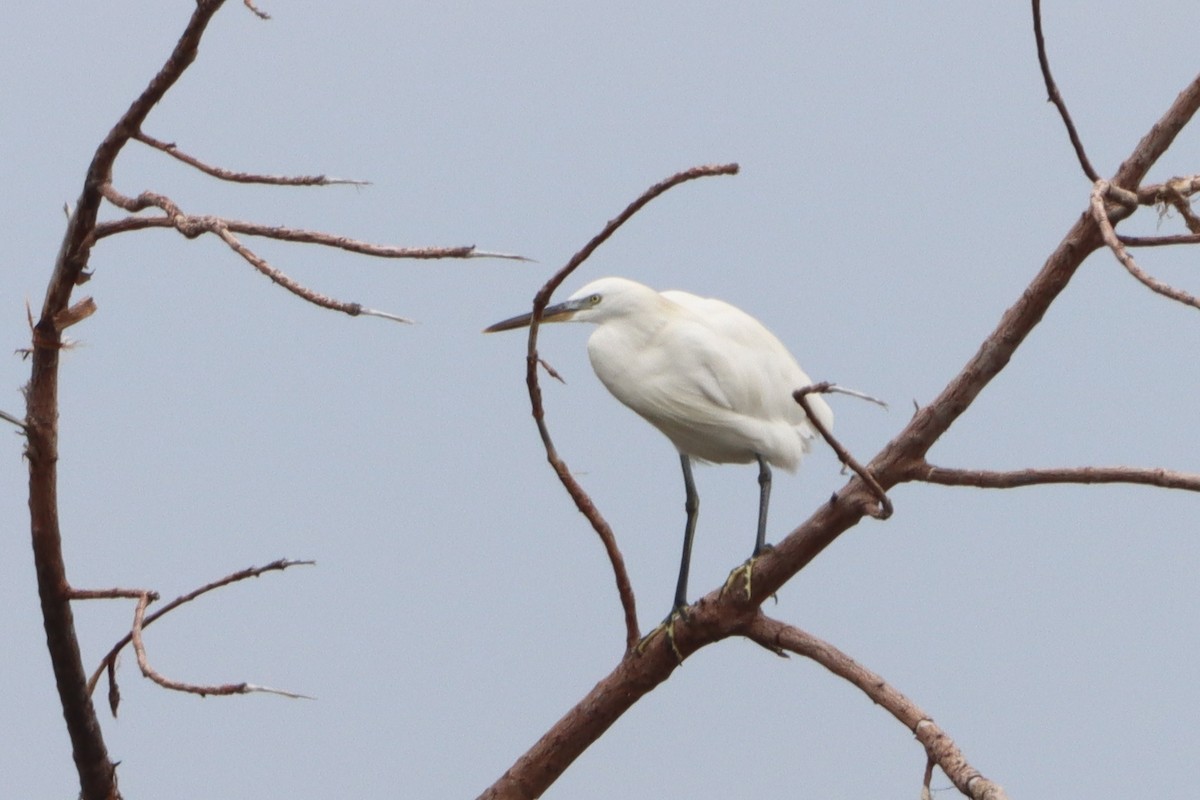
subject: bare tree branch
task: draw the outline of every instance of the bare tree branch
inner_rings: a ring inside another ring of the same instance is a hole
[[[245,7],[261,20],[267,20],[271,19],[270,15],[262,11],[254,4],[253,0],[243,0]]]
[[[860,664],[832,645],[798,628],[758,614],[744,632],[745,636],[774,652],[786,650],[813,660],[854,685],[876,704],[882,707],[913,732],[926,750],[928,761],[936,763],[962,793],[975,800],[1005,800],[1006,796],[1001,787],[985,778],[969,764],[953,740],[943,731],[914,703],[875,673]]]
[[[217,236],[248,263],[272,281],[301,298],[315,305],[354,316],[363,315],[380,317],[403,323],[412,323],[409,319],[389,313],[366,308],[359,303],[340,301],[317,292],[302,285],[271,265],[240,242],[229,230],[220,218],[208,216],[191,216],[183,213],[173,201],[162,195],[151,192],[143,192],[136,198],[129,198],[116,191],[109,183],[102,188],[105,198],[127,210],[136,211],[153,206],[164,211],[172,226],[189,239],[207,232]]]
[[[207,696],[212,695],[222,696],[260,692],[274,694],[295,699],[313,699],[310,697],[292,692],[246,683],[215,685],[200,685],[181,682],[164,677],[150,666],[145,650],[142,634],[145,623],[145,611],[154,597],[153,593],[145,593],[139,599],[136,607],[131,633],[131,639],[139,667],[144,676],[161,686],[170,690]]]
[[[859,523],[876,498],[874,490],[857,474],[827,503],[822,504],[809,519],[755,561],[753,596],[715,589],[689,608],[688,616],[675,621],[673,642],[658,636],[639,653],[631,653],[481,796],[487,798],[536,798],[598,737],[642,696],[667,678],[678,665],[675,649],[683,659],[699,648],[746,630],[759,605],[845,531]],[[1066,286],[1085,259],[1104,244],[1099,223],[1089,209],[1074,224],[1015,303],[1002,316],[996,327],[933,402],[923,407],[865,468],[884,490],[911,478],[930,448],[970,406],[975,399],[1000,372]],[[1200,107],[1200,76],[1190,83],[1137,145],[1110,182],[1114,187],[1136,187]],[[558,282],[551,280],[535,297],[526,375],[540,431],[544,430],[537,379],[536,333],[538,320]],[[933,752],[951,744],[930,721],[917,719],[913,728]],[[968,777],[966,789],[988,795],[991,785]],[[559,281],[591,252],[587,247],[555,277]],[[1124,211],[1123,204],[1111,212],[1115,215]],[[595,245],[612,231],[606,229]]]
[[[15,426],[24,434],[25,429],[25,424],[22,420],[7,412],[0,410],[0,419]]]
[[[1146,237],[1118,235],[1118,241],[1127,247],[1148,247],[1178,245],[1200,244],[1200,234],[1182,234],[1173,235]]]
[[[807,395],[813,393],[825,393],[844,390],[827,380],[798,389],[793,393],[794,400],[802,406],[811,424],[836,453],[841,463],[851,468],[871,488],[879,507],[874,503],[864,509],[864,513],[877,519],[885,520],[892,516],[894,509],[892,502],[878,482],[831,433],[819,419],[808,402]],[[859,397],[867,397],[859,393],[854,393]]]
[[[945,468],[923,463],[913,471],[911,480],[942,485],[1005,489],[1048,484],[1103,484],[1124,483],[1200,492],[1200,474],[1182,472],[1160,468],[1141,468],[1121,466],[1026,469],[1007,471],[956,469]]]
[[[250,567],[216,580],[178,597],[144,618],[142,625],[143,629],[173,610],[194,600],[202,595],[219,588],[251,578],[255,578],[272,571],[282,571],[290,567],[314,565],[315,561],[305,560],[278,559],[261,567]],[[110,699],[115,691],[115,668],[117,657],[122,649],[133,640],[132,632],[117,642],[103,658],[87,682],[87,690],[89,695],[93,693],[102,672],[108,671],[110,680]],[[153,594],[153,599],[158,599],[156,594],[142,590],[112,590],[125,593],[112,596],[140,598],[144,594]],[[117,708],[115,703],[109,702],[112,713],[116,716]],[[80,599],[80,590],[73,590],[74,599]]]
[[[386,312],[367,308],[358,303],[340,301],[317,292],[300,284],[270,264],[241,243],[225,226],[218,223],[212,227],[212,232],[220,238],[234,251],[261,273],[277,284],[301,298],[321,307],[345,313],[351,316],[365,315],[378,317],[402,323],[411,324],[413,320]]]
[[[494,258],[528,262],[532,260],[521,255],[477,250],[473,245],[449,247],[426,247],[418,248],[376,244],[324,232],[280,226],[274,226],[210,215],[180,215],[191,221],[215,220],[233,233],[303,244],[312,244],[339,249],[354,253],[382,258],[427,260],[449,258],[465,259],[474,258]],[[95,235],[96,240],[124,232],[154,228],[177,228],[176,223],[170,215],[157,216],[132,216],[117,220],[98,223]],[[110,186],[105,190],[126,202],[137,205],[138,200],[119,194]],[[143,197],[155,197],[154,193],[143,193]],[[185,223],[185,228],[196,230],[194,226]],[[152,206],[147,205],[138,207],[139,210]]]
[[[1153,291],[1181,303],[1200,309],[1200,299],[1158,280],[1144,272],[1128,252],[1117,236],[1105,205],[1105,201],[1112,193],[1114,187],[1106,181],[1098,180],[1093,188],[1090,204],[1092,216],[1098,226],[1104,242],[1130,274]]]
[[[118,154],[136,138],[220,179],[293,185],[307,181],[241,173],[216,168],[142,133],[143,121],[195,60],[202,36],[224,0],[194,0],[194,12],[162,67],[111,128],[97,148],[86,171],[80,196],[72,208],[67,206],[67,224],[37,322],[31,322],[31,379],[26,387],[25,452],[29,469],[30,532],[47,644],[80,782],[82,800],[116,800],[119,796],[115,772],[97,718],[81,659],[70,600],[103,595],[70,588],[64,561],[57,498],[59,352],[66,346],[63,332],[96,311],[90,297],[72,303],[73,288],[89,280],[88,266],[93,246],[102,237],[129,230],[171,226],[189,238],[211,232],[262,273],[308,301],[352,315],[373,315],[404,322],[402,317],[325,297],[296,283],[245,246],[237,236],[253,235],[340,248],[348,251],[393,258],[495,257],[520,259],[510,254],[482,252],[472,248],[388,248],[326,234],[185,215],[165,196],[146,192],[137,199],[125,198],[113,189],[113,167]],[[98,211],[105,197],[126,209],[159,208],[162,216],[128,218],[98,226]],[[220,687],[198,687],[206,693],[277,690],[245,684]],[[152,594],[139,595],[139,616],[130,640],[138,638]],[[147,674],[154,678],[138,639],[139,660]],[[243,4],[262,19],[268,16],[248,0]],[[119,693],[113,680],[109,702],[115,706]],[[106,667],[113,676],[115,660]]]
[[[1032,11],[1038,59],[1048,95],[1048,100],[1053,103],[1060,113],[1081,168],[1091,182],[1099,181],[1099,175],[1090,163],[1064,100],[1051,73],[1043,35],[1040,0],[1032,0]]]
[[[197,0],[192,16],[162,68],[111,129],[97,149],[88,168],[81,194],[70,215],[32,340],[32,376],[26,388],[26,456],[29,468],[29,501],[32,544],[47,645],[84,800],[114,800],[118,796],[115,773],[89,693],[70,605],[71,591],[65,567],[57,505],[58,417],[58,368],[64,325],[77,321],[78,314],[68,311],[72,289],[84,279],[101,199],[101,187],[109,181],[115,158],[149,113],[195,59],[199,43],[211,19],[221,6],[223,0]]]
[[[544,364],[537,351],[537,341],[542,315],[554,290],[605,241],[623,224],[650,201],[672,188],[687,181],[708,176],[737,174],[737,164],[701,166],[682,171],[650,187],[598,233],[559,270],[535,295],[528,340],[526,381],[531,400],[532,412],[550,464],[580,511],[588,520],[600,538],[611,563],[625,619],[627,651],[636,647],[640,638],[635,598],[625,565],[613,531],[580,484],[574,479],[565,463],[558,455],[544,420],[544,410],[537,370],[538,364]]]
[[[237,183],[260,184],[286,186],[314,186],[347,185],[361,186],[370,185],[370,181],[332,178],[323,175],[309,176],[277,176],[234,171],[210,165],[178,149],[176,144],[161,141],[139,130],[135,134],[133,138],[165,153],[182,162],[218,179]]]

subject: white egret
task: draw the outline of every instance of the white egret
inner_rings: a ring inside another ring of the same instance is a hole
[[[756,319],[728,303],[679,291],[658,292],[632,280],[610,276],[589,283],[564,302],[545,308],[542,322],[576,321],[597,324],[586,347],[593,369],[610,393],[665,434],[679,451],[685,484],[687,520],[673,613],[685,608],[689,565],[699,505],[690,461],[721,463],[758,463],[760,491],[758,522],[753,558],[764,550],[772,465],[794,472],[817,434],[792,392],[812,383],[782,343]],[[826,430],[832,427],[833,413],[821,396],[809,395],[809,403]],[[496,332],[529,326],[532,314],[524,314],[489,326],[484,332]]]

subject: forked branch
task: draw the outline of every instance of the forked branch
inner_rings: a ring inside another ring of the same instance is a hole
[[[214,685],[203,685],[186,683],[166,678],[151,667],[145,649],[143,638],[146,610],[155,597],[154,593],[146,593],[138,598],[130,636],[139,667],[143,675],[163,687],[175,691],[196,694],[203,696],[214,695],[222,696],[253,693],[269,693],[296,699],[312,699],[304,695],[287,691],[246,683]],[[117,695],[114,682],[110,694],[110,704],[115,717],[117,708],[114,699]]]
[[[118,641],[104,657],[87,682],[87,691],[89,695],[93,693],[102,672],[109,674],[109,689],[110,711],[116,716],[119,697],[115,679],[115,669],[118,655],[124,647],[135,641],[135,635],[161,617],[209,592],[249,578],[254,578],[273,571],[282,571],[290,567],[312,565],[316,562],[305,560],[278,559],[261,567],[252,567],[233,573],[173,599],[153,613],[137,619],[131,632]],[[108,590],[89,594],[74,589],[73,594],[74,599],[122,597],[139,599],[144,595],[149,595],[151,600],[157,599],[157,594],[146,590]],[[206,691],[198,694],[228,694],[236,692]],[[124,592],[117,594],[108,594],[104,592]],[[138,658],[141,666],[144,656]],[[247,686],[251,684],[233,684]],[[178,688],[173,685],[166,688]]]
[[[1116,190],[1108,181],[1098,180],[1093,188],[1090,199],[1090,209],[1105,243],[1117,259],[1134,278],[1153,291],[1178,302],[1200,309],[1200,299],[1184,291],[1169,285],[1151,276],[1141,269],[1115,232],[1105,201],[1113,195]]]

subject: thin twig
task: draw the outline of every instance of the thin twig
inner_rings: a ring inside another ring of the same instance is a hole
[[[912,731],[925,750],[928,759],[935,762],[963,794],[976,800],[1004,800],[1006,796],[1002,787],[987,779],[969,764],[953,740],[933,722],[931,718],[907,697],[890,685],[879,675],[860,664],[831,644],[796,627],[758,614],[744,632],[745,636],[774,652],[786,650],[813,660],[828,670],[851,683]]]
[[[268,572],[285,570],[290,567],[314,565],[316,561],[306,560],[278,559],[260,567],[250,567],[226,576],[173,599],[143,620],[142,627],[146,627],[173,610],[213,590],[250,578],[255,578]],[[110,695],[115,685],[115,666],[117,657],[121,650],[133,640],[132,632],[118,641],[103,658],[87,682],[87,692],[90,696],[94,691],[102,672],[108,670],[110,677]],[[125,597],[139,597],[143,594],[153,594],[135,589],[133,594],[118,595]],[[117,710],[113,707],[114,717]]]
[[[150,666],[142,637],[145,621],[145,611],[152,599],[151,595],[147,594],[140,597],[136,607],[131,633],[131,639],[139,667],[144,676],[161,686],[170,690],[207,696],[211,695],[222,696],[260,692],[275,694],[295,699],[314,699],[308,696],[297,693],[246,683],[215,685],[201,685],[182,682],[164,677]]]
[[[539,291],[535,297],[533,309],[534,314],[531,326],[531,351],[536,330],[541,318],[541,313],[548,304],[550,297],[567,277],[576,269],[605,241],[632,216],[654,199],[679,184],[700,178],[724,175],[730,176],[738,174],[739,166],[735,163],[719,165],[703,165],[684,170],[652,186],[614,218],[562,267]]]
[[[260,9],[254,4],[253,0],[243,0],[244,5],[248,9],[260,19],[263,20],[269,20],[271,19],[270,15]]]
[[[539,357],[538,362],[546,371],[549,376],[565,385],[566,382],[553,366],[543,358]]]
[[[162,141],[140,130],[134,134],[133,138],[167,154],[180,161],[218,179],[238,183],[275,185],[282,186],[318,186],[341,185],[366,186],[370,185],[370,181],[347,179],[331,178],[324,175],[308,176],[279,176],[240,172],[210,165],[178,149],[177,144]]]
[[[870,506],[865,509],[866,513],[876,519],[885,520],[892,516],[894,508],[886,492],[870,471],[863,467],[820,421],[808,401],[807,395],[815,393],[846,393],[876,402],[886,406],[881,401],[853,390],[847,390],[830,382],[820,382],[794,391],[792,396],[802,407],[807,415],[809,423],[815,428],[836,453],[841,463],[848,466],[868,485],[879,504],[878,508]]]
[[[226,243],[231,249],[262,274],[277,284],[301,298],[315,305],[354,316],[373,316],[403,323],[412,323],[410,319],[390,313],[367,308],[358,303],[337,300],[308,288],[288,276],[244,245],[229,229],[221,218],[209,216],[193,216],[185,214],[169,197],[153,192],[143,192],[136,198],[125,197],[108,183],[102,190],[106,199],[127,210],[138,211],[152,207],[161,209],[172,226],[187,238],[194,238],[205,233],[212,233]]]
[[[1200,234],[1179,234],[1171,235],[1146,237],[1118,235],[1118,241],[1127,247],[1147,247],[1200,244]]]
[[[158,593],[151,590],[139,589],[129,589],[117,588],[93,590],[72,588],[69,593],[71,600],[94,600],[117,599],[136,599],[147,596],[153,601],[158,599]]]
[[[737,174],[737,164],[718,166],[699,166],[678,173],[648,189],[613,219],[544,284],[535,297],[528,341],[526,381],[531,400],[532,412],[550,464],[579,511],[584,514],[601,540],[611,564],[625,618],[627,651],[633,651],[640,639],[635,598],[622,555],[612,529],[557,452],[544,419],[544,410],[537,368],[542,363],[537,350],[537,340],[542,314],[553,291],[627,220],[652,200],[677,185],[700,177]]]
[[[1038,59],[1048,95],[1048,100],[1054,104],[1058,110],[1067,130],[1069,138],[1074,149],[1082,169],[1090,181],[1094,182],[1100,179],[1099,175],[1090,163],[1064,100],[1052,76],[1046,50],[1042,26],[1040,0],[1032,0],[1032,8],[1034,28]]]
[[[310,289],[299,283],[271,265],[244,245],[223,224],[215,223],[210,230],[221,239],[235,252],[262,274],[288,291],[315,305],[354,316],[364,315],[378,317],[402,323],[412,324],[412,320],[401,316],[368,308],[356,302],[340,301]]]
[[[407,247],[375,244],[343,236],[312,230],[269,225],[208,215],[187,216],[191,220],[212,220],[222,224],[234,233],[302,244],[312,244],[344,250],[353,253],[383,258],[428,260],[450,258],[462,259],[491,258],[529,262],[533,260],[517,254],[478,250],[474,245],[446,247]],[[175,228],[176,224],[170,215],[157,216],[132,216],[117,220],[98,223],[95,236],[97,240],[120,233],[151,228]],[[139,210],[135,199],[120,195],[109,187],[106,191],[131,203],[132,207]]]
[[[1008,471],[977,470],[944,468],[924,463],[913,469],[911,480],[941,485],[1004,489],[1053,484],[1133,484],[1200,492],[1200,474],[1182,472],[1160,468],[1144,468],[1121,466],[1024,469]]]
[[[1098,226],[1104,242],[1130,274],[1153,291],[1181,303],[1200,309],[1200,299],[1155,278],[1143,271],[1126,249],[1116,234],[1105,205],[1105,200],[1111,197],[1115,188],[1108,181],[1098,180],[1092,189],[1090,204],[1092,215]]]
[[[10,413],[0,410],[0,419],[1,419],[17,427],[23,432],[25,431],[25,422]]]

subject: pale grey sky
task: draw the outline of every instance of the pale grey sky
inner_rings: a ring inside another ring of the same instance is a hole
[[[733,301],[768,324],[815,379],[832,379],[890,400],[891,412],[836,398],[837,434],[865,461],[956,373],[1086,205],[1088,188],[1039,79],[1027,4],[443,3],[425,8],[381,2],[265,3],[266,24],[231,2],[213,22],[195,65],[145,125],[149,133],[231,169],[367,178],[370,188],[281,189],[224,185],[135,145],[116,164],[119,189],[168,193],[187,211],[316,228],[395,245],[461,245],[524,253],[539,262],[381,262],[310,247],[258,244],[264,257],[316,290],[418,319],[414,327],[320,311],[271,285],[216,242],[156,232],[105,240],[92,256],[97,314],[70,332],[80,343],[62,361],[61,500],[69,573],[78,587],[151,586],[170,597],[234,570],[291,555],[319,565],[235,586],[164,619],[146,634],[151,659],[165,674],[197,682],[253,681],[317,696],[315,703],[265,697],[196,699],[155,688],[124,657],[121,719],[103,721],[126,798],[474,797],[617,662],[624,638],[620,610],[603,550],[548,468],[527,408],[521,335],[481,336],[482,326],[526,309],[542,280],[647,186],[691,164],[737,160],[743,173],[681,186],[642,211],[563,288],[611,273]],[[1180,769],[1200,757],[1197,498],[1143,487],[1065,487],[993,492],[908,485],[895,490],[895,518],[849,531],[783,591],[771,613],[824,637],[887,678],[942,724],[977,768],[1019,797],[1178,797]],[[908,732],[851,687],[811,663],[734,640],[699,652],[574,765],[547,797],[917,797],[925,757]],[[930,455],[938,464],[984,468],[1118,463],[1200,470],[1196,314],[1149,293],[1102,252],[1087,263],[1012,363]],[[169,53],[191,4],[12,5],[0,32],[5,107],[0,132],[7,267],[0,290],[0,337],[7,353],[28,342],[24,302],[40,305],[65,218],[96,144]],[[541,350],[568,381],[543,387],[557,447],[617,531],[647,629],[669,609],[683,522],[681,478],[671,444],[606,394],[587,366],[583,325],[546,329]],[[1048,2],[1045,22],[1053,66],[1098,171],[1108,175],[1193,75],[1200,6],[1174,2]],[[44,646],[29,547],[21,439],[11,434],[0,457],[1,769],[11,798],[73,797],[78,788]],[[757,487],[752,467],[701,468],[695,474],[703,502],[692,572],[692,599],[716,587],[752,544]],[[845,481],[828,451],[776,480],[769,537],[778,540]],[[132,606],[108,601],[75,606],[86,663],[93,664],[128,627]],[[1150,271],[1197,292],[1196,250],[1140,253]],[[1183,134],[1150,179],[1200,170],[1199,128]],[[0,409],[20,414],[28,363],[6,358]],[[1156,230],[1145,210],[1122,230]]]

